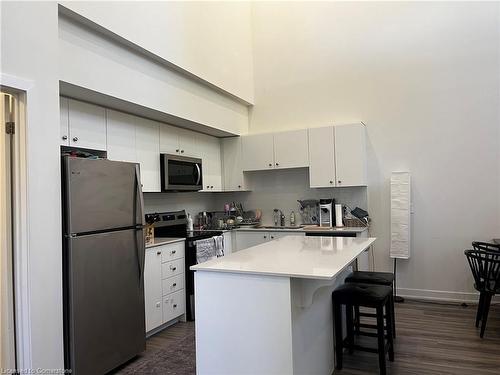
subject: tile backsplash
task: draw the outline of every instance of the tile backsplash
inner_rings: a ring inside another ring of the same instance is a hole
[[[286,221],[288,226],[291,211],[295,211],[297,223],[301,224],[297,200],[309,199],[334,198],[337,203],[346,204],[353,208],[357,206],[367,210],[367,187],[350,187],[310,189],[309,184],[309,176],[307,167],[295,169],[249,172],[247,176],[247,181],[251,191],[247,192],[221,193],[199,193],[195,192],[183,193],[144,193],[145,213],[177,210],[184,209],[194,217],[199,211],[222,211],[225,202],[241,202],[245,210],[261,209],[263,213],[262,222],[266,225],[271,225],[273,218],[273,209],[277,208],[282,210],[286,217]]]

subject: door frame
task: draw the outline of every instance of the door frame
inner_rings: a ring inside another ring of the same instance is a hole
[[[31,368],[32,359],[31,344],[30,276],[29,272],[28,209],[27,179],[26,106],[30,98],[30,91],[34,85],[32,81],[0,73],[0,87],[2,91],[15,95],[18,102],[15,124],[13,159],[14,167],[12,179],[12,187],[14,192],[12,204],[13,214],[13,251],[15,255],[13,260],[14,284],[14,290],[15,300],[14,305],[16,354],[17,368],[22,369]]]

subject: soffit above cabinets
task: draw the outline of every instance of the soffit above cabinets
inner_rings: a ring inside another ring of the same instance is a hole
[[[217,137],[228,137],[238,135],[238,134],[225,131],[182,118],[126,101],[101,93],[78,86],[66,82],[60,81],[60,95],[63,96],[101,106],[107,108],[112,109],[152,120],[170,124],[179,127]]]

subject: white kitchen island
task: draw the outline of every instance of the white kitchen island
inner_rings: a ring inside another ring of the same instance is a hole
[[[195,271],[196,343],[196,362],[197,374],[235,375],[239,374],[264,375],[314,374],[329,375],[334,371],[332,310],[331,303],[331,291],[343,282],[356,258],[374,242],[376,238],[316,237],[287,236],[191,267]]]

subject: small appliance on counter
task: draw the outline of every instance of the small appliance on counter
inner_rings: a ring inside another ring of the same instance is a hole
[[[197,241],[222,236],[224,232],[215,230],[199,230],[189,231],[187,226],[188,222],[185,210],[180,211],[166,212],[146,215],[146,222],[150,215],[158,215],[159,220],[154,223],[155,233],[155,237],[173,237],[186,238],[185,249],[185,270],[186,310],[186,318],[192,322],[195,318],[194,291],[194,271],[190,271],[190,266],[197,264]],[[220,250],[223,254],[223,242]],[[201,215],[204,217],[209,215]]]
[[[303,225],[318,225],[319,223],[318,216],[319,218],[318,205],[318,200],[312,199],[307,200],[298,200],[299,206],[299,212],[301,217],[301,221]]]
[[[333,208],[335,204],[335,200],[333,199],[320,199],[319,204],[319,225],[322,227],[333,227],[334,225],[334,220],[335,216],[333,212]]]

